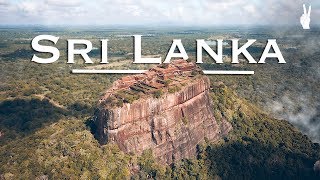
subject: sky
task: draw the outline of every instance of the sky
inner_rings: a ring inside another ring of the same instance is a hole
[[[312,5],[311,19],[311,24],[320,24],[320,0],[226,0],[222,1],[216,0],[0,0],[0,25],[181,25],[204,26],[233,25],[292,25],[300,23],[299,19],[303,12],[302,4],[305,3],[307,6]]]

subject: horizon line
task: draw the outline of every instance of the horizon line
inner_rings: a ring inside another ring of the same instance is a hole
[[[259,27],[260,26],[265,27],[263,26],[272,27],[277,27],[290,26],[288,27],[294,26],[301,25],[297,23],[287,24],[208,24],[196,24],[198,25],[192,24],[173,24],[159,25],[158,23],[154,24],[11,24],[5,23],[1,24],[0,22],[0,26],[17,27],[15,26],[43,27],[86,27],[90,26],[97,27],[130,27],[134,26],[143,27],[149,26],[164,27],[231,27],[243,26],[248,27]],[[314,26],[320,26],[320,23],[313,23]]]

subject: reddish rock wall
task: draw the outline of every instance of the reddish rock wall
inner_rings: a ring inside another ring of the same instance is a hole
[[[201,76],[184,87],[179,91],[175,93],[166,93],[157,99],[152,97],[139,99],[130,104],[126,103],[121,107],[117,107],[111,108],[101,103],[96,113],[95,121],[97,128],[96,136],[102,145],[110,142],[118,144],[119,148],[126,152],[132,152],[136,154],[140,154],[147,149],[152,149],[155,157],[159,159],[161,162],[169,164],[180,159],[185,158],[194,157],[196,150],[196,146],[206,138],[211,141],[215,141],[228,133],[232,127],[229,123],[224,121],[217,123],[213,114],[213,108],[209,93],[210,84],[209,79],[205,76]]]

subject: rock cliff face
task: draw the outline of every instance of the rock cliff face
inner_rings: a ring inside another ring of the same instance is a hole
[[[101,98],[98,109],[95,116],[95,122],[97,129],[96,136],[101,144],[110,143],[116,143],[122,151],[140,154],[145,150],[152,149],[154,156],[162,162],[169,164],[180,159],[185,158],[194,157],[196,150],[196,145],[200,143],[206,139],[210,141],[215,141],[228,133],[232,127],[227,121],[217,122],[213,114],[213,106],[209,95],[210,83],[208,78],[196,73],[200,72],[194,64],[179,60],[166,67],[150,70],[139,78],[126,77],[116,82],[113,87]],[[116,92],[124,92],[128,94],[132,93],[141,94],[132,102],[128,104],[124,96]],[[176,67],[179,65],[190,65],[191,68],[182,70]],[[122,82],[129,79],[139,79],[130,81],[129,86]],[[137,87],[144,87],[148,90],[138,92]],[[120,100],[125,103],[116,103]],[[163,73],[158,71],[167,70]],[[141,84],[146,86],[136,86]],[[160,83],[157,87],[155,83]],[[171,76],[169,73],[176,74]],[[175,66],[177,70],[173,70]],[[160,89],[162,93],[158,93]],[[155,94],[160,96],[154,96]]]
[[[320,175],[320,160],[318,160],[314,165],[314,170],[317,175]]]

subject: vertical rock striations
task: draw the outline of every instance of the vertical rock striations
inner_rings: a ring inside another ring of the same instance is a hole
[[[193,157],[196,152],[196,145],[200,143],[206,139],[210,141],[215,141],[228,133],[232,127],[228,122],[224,121],[218,123],[213,114],[213,108],[209,93],[210,85],[209,79],[205,76],[202,76],[199,68],[194,64],[182,60],[178,60],[165,67],[156,67],[141,75],[129,76],[123,78],[115,82],[112,88],[107,91],[105,95],[101,98],[95,116],[95,123],[97,127],[96,136],[101,144],[110,143],[116,143],[122,151],[140,154],[145,150],[152,149],[154,156],[162,162],[169,164],[180,159]]]

